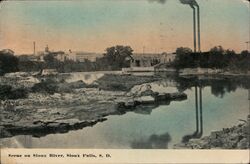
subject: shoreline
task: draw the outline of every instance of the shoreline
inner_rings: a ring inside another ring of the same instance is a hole
[[[199,139],[192,139],[187,142],[180,143],[175,145],[174,146],[175,149],[250,149],[250,115],[248,115],[247,120],[239,120],[243,122],[244,123],[241,123],[232,127],[228,128],[223,128],[222,130],[211,132],[210,136],[205,136]]]

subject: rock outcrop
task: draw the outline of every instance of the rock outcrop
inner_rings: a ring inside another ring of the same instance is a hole
[[[151,94],[144,94],[141,96],[135,97],[126,101],[118,102],[117,105],[117,110],[123,113],[129,110],[130,111],[137,110],[135,109],[139,106],[148,106],[157,107],[158,105],[165,104],[169,104],[170,101],[174,101],[183,100],[187,99],[187,95],[184,93],[178,93],[180,92],[174,93],[163,93],[159,94],[159,93],[152,92]]]
[[[212,132],[209,136],[204,137],[200,139],[193,139],[186,143],[182,143],[175,145],[175,148],[182,148],[187,149],[185,148],[192,149],[249,149],[250,147],[250,114],[247,119],[247,121],[242,121],[245,123],[242,123],[236,126],[234,126],[230,128],[224,128],[223,130],[219,131]]]

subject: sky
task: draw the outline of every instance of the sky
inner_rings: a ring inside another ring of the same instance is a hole
[[[130,45],[134,51],[139,53],[143,51],[143,46],[145,52],[174,52],[177,47],[188,47],[193,48],[193,33],[192,10],[189,6],[179,3],[179,0],[167,0],[165,4],[143,0],[97,0],[57,1],[33,1],[5,1],[0,4],[0,49],[8,48],[14,50],[16,54],[33,53],[33,41],[36,41],[36,51],[42,51],[47,44],[51,50],[76,51],[104,52],[106,48],[116,45]],[[215,46],[221,45],[226,49],[232,49],[239,52],[247,48],[246,43],[249,39],[249,28],[250,10],[248,4],[245,0],[197,0],[201,10],[201,47],[202,51],[207,51]]]

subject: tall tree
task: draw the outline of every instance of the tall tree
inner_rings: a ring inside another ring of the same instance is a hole
[[[120,69],[124,67],[128,67],[129,65],[128,58],[132,58],[133,53],[133,49],[129,46],[115,45],[117,46],[110,47],[106,49],[106,54],[105,52],[104,57],[106,60],[107,64],[109,64],[114,69]]]
[[[182,68],[192,66],[190,65],[192,61],[193,60],[191,55],[192,51],[190,48],[184,47],[180,47],[176,49],[176,56],[174,64],[177,68]]]
[[[10,52],[0,51],[0,75],[2,75],[6,73],[13,72],[19,71],[18,70],[18,58],[11,53]]]

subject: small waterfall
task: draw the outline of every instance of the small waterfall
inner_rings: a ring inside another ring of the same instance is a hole
[[[66,80],[66,82],[75,82],[81,80],[85,83],[87,84],[91,84],[92,83],[103,76],[105,74],[103,73],[89,73],[81,72],[77,72],[75,73],[71,73],[69,77]]]

